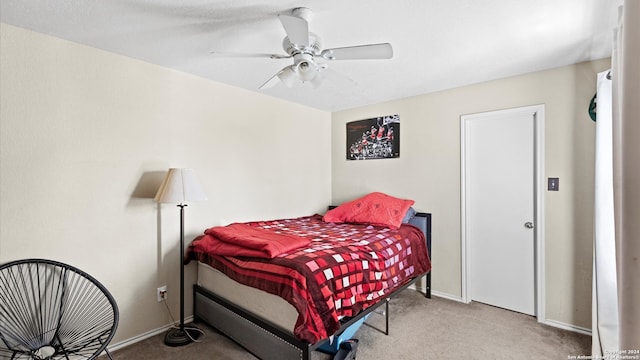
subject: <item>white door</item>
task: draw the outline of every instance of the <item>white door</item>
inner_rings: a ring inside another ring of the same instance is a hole
[[[523,108],[464,116],[462,120],[464,135],[464,199],[467,272],[470,300],[476,301],[535,316],[536,293],[535,264],[535,134],[536,114],[531,107]]]

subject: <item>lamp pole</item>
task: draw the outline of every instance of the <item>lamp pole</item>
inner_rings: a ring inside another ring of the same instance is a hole
[[[180,324],[179,328],[168,331],[165,336],[165,344],[169,346],[180,346],[188,344],[192,342],[199,337],[200,331],[196,328],[186,329],[184,325],[184,209],[187,205],[182,203],[177,205],[180,209],[180,246],[179,250],[180,260]]]
[[[184,207],[188,205],[185,204],[179,204],[178,207],[180,207],[180,269],[180,331],[184,332]]]

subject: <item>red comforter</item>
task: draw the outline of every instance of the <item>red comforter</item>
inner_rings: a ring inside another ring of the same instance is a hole
[[[288,235],[310,240],[308,246],[287,250],[272,258],[239,256],[226,256],[215,254],[215,249],[220,240],[208,234],[196,238],[188,248],[188,258],[206,263],[238,282],[282,297],[295,307],[299,314],[294,330],[294,335],[301,340],[314,343],[331,335],[340,327],[339,319],[343,316],[352,316],[376,302],[413,278],[428,272],[431,268],[424,235],[420,229],[410,225],[402,225],[398,230],[374,226],[350,224],[324,223],[320,214],[301,218],[245,223],[261,232],[272,232],[278,235]]]
[[[260,227],[255,227],[247,224],[235,223],[230,225],[214,227],[206,230],[205,234],[210,237],[202,245],[206,247],[206,251],[211,254],[231,256],[257,257],[262,258],[272,258],[286,252],[308,245],[311,240],[310,238],[283,233],[274,232],[265,230]]]

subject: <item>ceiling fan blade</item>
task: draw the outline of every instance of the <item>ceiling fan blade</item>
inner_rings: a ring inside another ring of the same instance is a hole
[[[295,82],[299,80],[298,77],[297,71],[295,65],[291,65],[291,66],[286,67],[283,69],[276,75],[280,80],[283,83],[289,88],[293,87],[295,83]]]
[[[393,49],[390,43],[381,43],[379,44],[375,44],[354,46],[337,48],[330,49],[326,49],[321,52],[320,56],[328,60],[341,60],[364,59],[390,59],[393,55]]]
[[[309,82],[311,83],[311,87],[314,89],[318,88],[323,83],[324,77],[323,75],[319,74],[318,74]]]
[[[291,43],[299,46],[304,47],[309,46],[309,25],[306,19],[294,16],[281,14],[279,18]]]
[[[215,57],[243,58],[265,58],[278,59],[291,58],[291,55],[276,54],[258,53],[243,53],[225,52],[211,51],[210,54]]]

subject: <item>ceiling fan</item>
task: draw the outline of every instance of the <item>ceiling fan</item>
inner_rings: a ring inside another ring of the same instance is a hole
[[[315,88],[321,84],[324,78],[331,78],[338,81],[340,76],[331,70],[328,65],[321,61],[330,60],[390,59],[393,55],[392,44],[384,43],[352,46],[328,49],[322,50],[321,37],[309,31],[309,24],[313,13],[309,8],[299,7],[291,10],[290,14],[282,14],[278,16],[287,36],[283,40],[283,48],[286,54],[252,54],[226,53],[213,51],[212,54],[220,56],[245,57],[264,57],[275,59],[293,58],[293,64],[285,67],[260,86],[260,89],[270,88],[281,82],[291,88],[297,81],[308,82]]]

